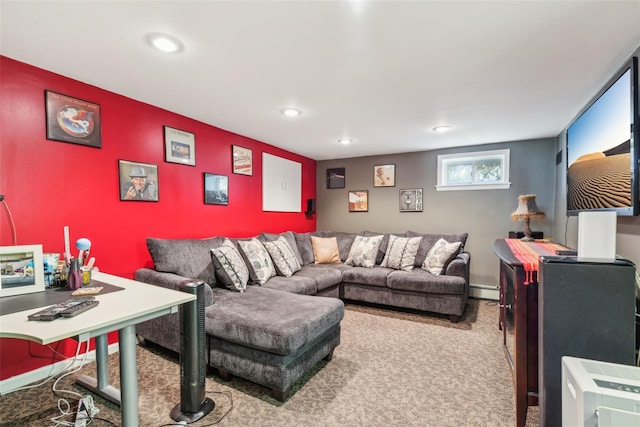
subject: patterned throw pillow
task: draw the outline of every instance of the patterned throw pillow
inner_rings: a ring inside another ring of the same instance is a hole
[[[240,251],[244,258],[248,269],[251,282],[256,284],[263,285],[272,277],[276,275],[275,268],[268,252],[261,241],[253,237],[251,240],[241,240],[237,241]]]
[[[421,268],[435,275],[440,275],[448,263],[459,253],[462,243],[460,242],[449,243],[445,240],[440,238],[429,251]]]
[[[249,272],[245,263],[240,254],[234,245],[229,239],[226,239],[220,247],[211,249],[213,262],[215,267],[216,274],[219,279],[228,289],[241,292],[245,291],[249,276]]]
[[[409,271],[413,270],[414,266],[414,261],[422,239],[421,237],[400,237],[391,234],[384,259],[380,265],[384,267]]]
[[[326,238],[311,236],[310,238],[313,250],[315,264],[337,263],[341,262],[339,252],[337,237]]]
[[[280,237],[276,240],[263,242],[264,245],[272,259],[278,274],[285,277],[289,277],[301,269],[301,266],[288,243],[284,237]]]
[[[378,235],[376,236],[356,236],[350,250],[349,255],[345,263],[353,266],[357,266],[371,268],[375,265],[376,256],[380,245],[383,239],[384,235]]]

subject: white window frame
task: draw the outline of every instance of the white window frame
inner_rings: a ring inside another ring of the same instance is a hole
[[[437,176],[437,181],[436,190],[439,191],[480,190],[509,189],[511,184],[509,180],[510,174],[510,149],[505,149],[501,150],[493,150],[442,155],[438,155]],[[503,173],[502,180],[494,183],[478,183],[457,185],[448,183],[447,168],[448,165],[455,162],[466,161],[474,162],[497,159],[501,161]]]

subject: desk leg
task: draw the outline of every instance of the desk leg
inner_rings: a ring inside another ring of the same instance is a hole
[[[108,373],[108,337],[106,334],[95,337],[96,347],[96,366],[97,379],[86,375],[81,375],[77,378],[76,383],[81,386],[104,398],[117,405],[120,405],[121,401],[120,391],[109,384]]]
[[[128,427],[133,427],[138,426],[138,398],[137,375],[136,346],[135,325],[130,325],[119,330],[120,362],[121,386],[121,397],[122,425]]]

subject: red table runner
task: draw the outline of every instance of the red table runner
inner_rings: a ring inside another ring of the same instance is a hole
[[[524,284],[527,285],[534,282],[533,274],[538,272],[538,261],[540,256],[556,256],[555,250],[567,249],[562,245],[553,243],[532,241],[528,242],[517,239],[505,239],[514,256],[521,262],[525,271],[525,279]]]

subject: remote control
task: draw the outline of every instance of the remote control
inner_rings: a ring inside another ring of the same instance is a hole
[[[88,296],[86,297],[73,298],[46,308],[30,315],[28,315],[28,320],[51,321],[61,316],[63,312],[68,311],[68,313],[72,313],[72,309],[76,306],[89,302],[97,302],[93,296]],[[96,306],[94,305],[88,308]]]

